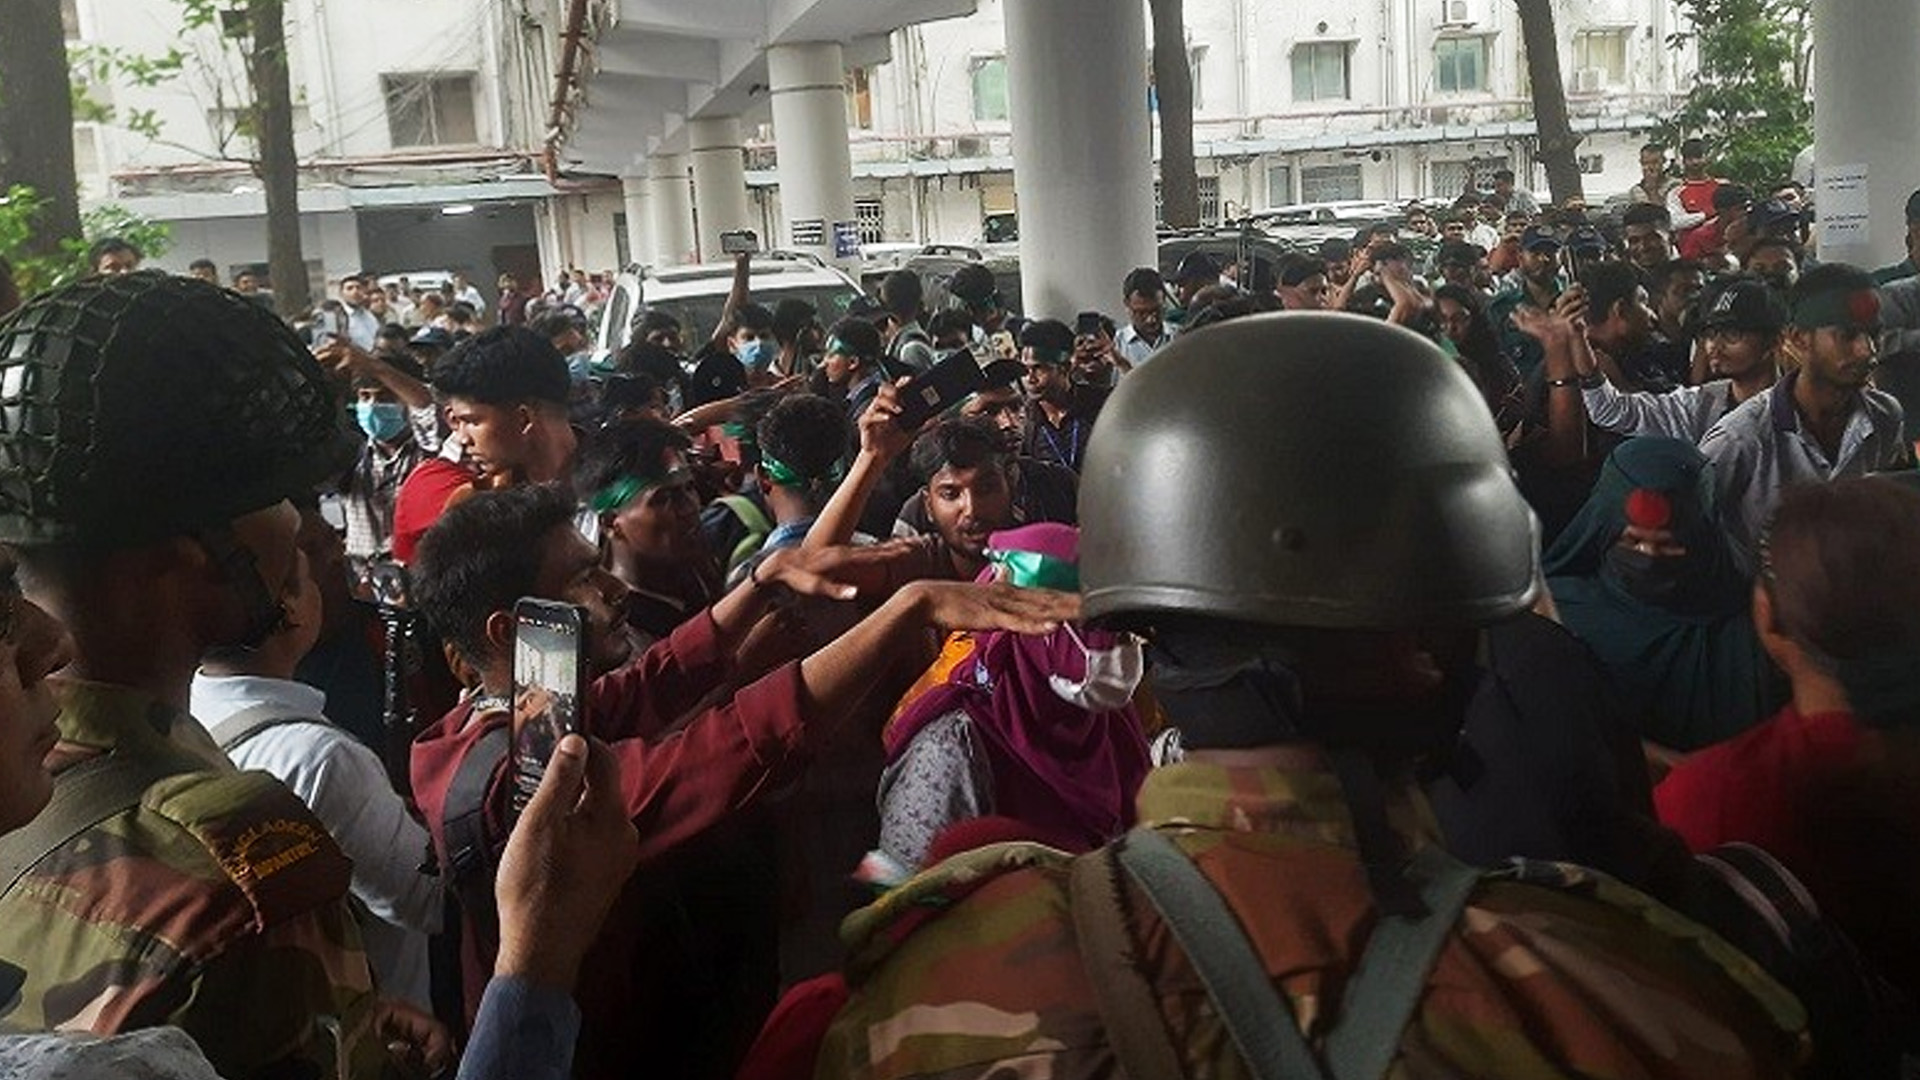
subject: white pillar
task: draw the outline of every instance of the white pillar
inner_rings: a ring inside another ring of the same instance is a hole
[[[690,264],[697,259],[692,206],[692,191],[688,176],[689,165],[685,154],[649,158],[648,181],[652,243],[652,265],[666,267]]]
[[[754,229],[754,219],[747,195],[744,164],[744,142],[740,121],[734,117],[690,120],[687,126],[691,149],[690,153],[699,254],[703,262],[723,259],[719,238],[721,232]]]
[[[1875,0],[1815,0],[1813,11],[1816,184],[1818,255],[1823,262],[1846,262],[1871,270],[1905,258],[1905,201],[1920,184],[1920,71],[1911,54],[1920,37],[1920,4],[1905,2],[1888,4]],[[1864,167],[1865,183],[1855,182]]]
[[[843,52],[838,42],[814,42],[769,47],[767,56],[784,232],[774,244],[812,253],[841,265],[857,262],[857,252],[836,253],[835,237],[854,230],[851,158],[847,137]]]
[[[621,182],[626,220],[627,247],[630,263],[644,265],[650,262],[654,254],[651,242],[651,211],[648,179],[643,176],[622,176]]]
[[[1121,279],[1134,267],[1156,265],[1151,127],[1148,109],[1145,4],[1104,0],[1007,0],[1004,7],[1024,309],[1028,317],[1070,320],[1081,310],[1114,311],[1121,307]]]

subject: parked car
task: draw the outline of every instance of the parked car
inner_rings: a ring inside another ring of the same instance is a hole
[[[1295,245],[1278,240],[1261,230],[1249,227],[1236,228],[1224,227],[1216,229],[1165,231],[1160,234],[1156,260],[1163,277],[1170,278],[1181,260],[1194,251],[1202,251],[1213,257],[1223,268],[1231,265],[1239,267],[1236,277],[1241,286],[1251,288],[1255,281],[1277,282],[1277,265],[1282,256],[1296,249]]]
[[[636,317],[645,310],[664,310],[678,318],[690,347],[704,341],[718,324],[732,285],[734,266],[732,261],[666,268],[631,268],[616,275],[613,291],[606,302],[595,348],[612,354],[627,345]],[[860,292],[858,284],[846,273],[806,254],[776,251],[754,255],[751,266],[750,299],[771,309],[784,299],[797,298],[812,303],[823,323],[830,324],[845,314]]]
[[[450,284],[453,275],[447,270],[416,270],[412,271],[380,275],[376,281],[383,288],[392,285],[397,285],[404,278],[412,288],[430,291],[438,290]]]

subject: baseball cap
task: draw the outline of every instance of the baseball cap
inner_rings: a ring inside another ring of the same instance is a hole
[[[1220,276],[1220,265],[1209,253],[1195,250],[1190,252],[1181,258],[1171,278],[1174,283],[1181,283],[1196,280],[1214,280]]]
[[[1521,239],[1522,250],[1533,250],[1541,248],[1550,248],[1557,250],[1564,245],[1551,227],[1543,225],[1535,225],[1527,228],[1523,233]]]
[[[1567,237],[1566,245],[1576,251],[1585,254],[1605,252],[1608,247],[1605,238],[1598,228],[1592,225],[1582,225],[1574,228]]]
[[[1748,223],[1755,230],[1770,228],[1798,226],[1801,214],[1782,200],[1770,198],[1752,205],[1748,212]]]
[[[1733,279],[1701,299],[1701,328],[1706,329],[1723,328],[1772,334],[1780,331],[1786,322],[1784,309],[1771,288],[1757,280]]]
[[[409,338],[408,343],[411,347],[436,349],[444,351],[452,348],[455,342],[452,336],[448,331],[436,326],[423,326]]]

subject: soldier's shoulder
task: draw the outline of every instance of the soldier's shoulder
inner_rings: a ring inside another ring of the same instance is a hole
[[[960,853],[926,869],[846,918],[840,932],[847,949],[849,974],[855,981],[887,960],[893,952],[935,924],[952,931],[957,923],[969,924],[1022,917],[1016,913],[1021,900],[1062,893],[1073,856],[1058,849],[1034,842],[1003,842]],[[987,899],[979,895],[990,887],[993,895]]]
[[[1580,983],[1616,983],[1629,972],[1637,990],[1605,1004],[1635,1023],[1653,1023],[1655,1018],[1644,1011],[1664,1000],[1675,1011],[1685,1002],[1690,1024],[1703,1025],[1711,1018],[1745,1031],[1768,1030],[1776,1050],[1788,1056],[1805,1053],[1807,1016],[1799,1000],[1755,962],[1709,928],[1602,872],[1565,863],[1519,860],[1505,871],[1491,875],[1476,893],[1458,931],[1472,947],[1488,956],[1512,958],[1516,946],[1530,953],[1558,952],[1551,971],[1504,963],[1501,969],[1514,978],[1545,977]],[[1595,1007],[1583,1022],[1598,1021],[1604,1009]]]
[[[164,922],[168,937],[186,952],[203,956],[220,951],[226,942],[290,922],[342,899],[351,881],[351,864],[308,808],[281,783],[266,773],[202,771],[172,775],[149,785],[136,805],[85,830],[39,861],[14,890],[20,900],[84,922],[110,921],[134,927]]]

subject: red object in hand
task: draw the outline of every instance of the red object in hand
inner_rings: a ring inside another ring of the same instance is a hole
[[[1671,524],[1673,512],[1672,503],[1665,493],[1652,489],[1638,488],[1629,493],[1625,505],[1626,517],[1629,523],[1642,529],[1665,529]]]

